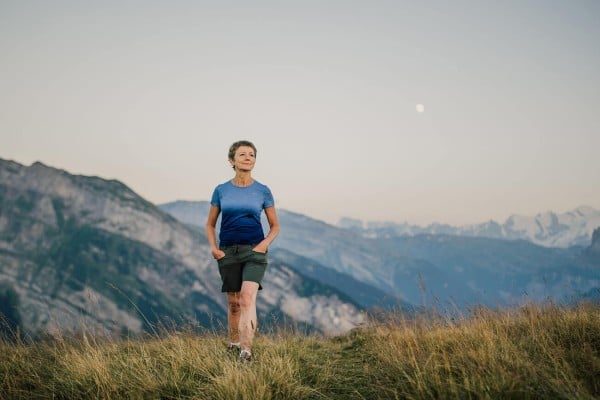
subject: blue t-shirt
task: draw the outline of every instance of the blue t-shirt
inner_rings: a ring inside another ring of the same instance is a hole
[[[216,187],[211,198],[211,204],[221,209],[221,223],[219,235],[219,246],[223,247],[238,244],[256,244],[264,239],[264,234],[261,223],[261,213],[263,209],[274,206],[274,200],[271,192],[269,188],[255,180],[251,185],[244,187],[235,186],[230,180],[221,184]]]

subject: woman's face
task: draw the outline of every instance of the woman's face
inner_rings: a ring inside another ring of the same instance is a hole
[[[246,146],[241,146],[236,150],[233,162],[230,160],[231,164],[235,167],[236,170],[245,171],[250,171],[253,169],[255,162],[255,153],[252,147]]]

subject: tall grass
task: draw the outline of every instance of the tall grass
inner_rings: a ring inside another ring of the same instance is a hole
[[[345,335],[329,338],[280,331],[261,335],[255,341],[253,363],[243,364],[226,350],[226,338],[213,333],[199,335],[174,331],[143,339],[111,341],[85,335],[31,344],[0,342],[0,399],[119,399],[421,399],[587,399],[600,398],[600,310],[598,305],[586,304],[571,308],[545,305],[498,311],[474,308],[467,318],[451,319],[431,315],[408,319],[398,313],[391,313]]]

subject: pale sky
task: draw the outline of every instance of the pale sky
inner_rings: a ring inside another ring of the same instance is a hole
[[[368,220],[406,222],[422,225],[437,222],[460,225],[495,220],[502,223],[511,214],[531,215],[550,210],[564,212],[584,204],[600,209],[600,1],[258,1],[56,1],[0,0],[0,157],[28,165],[37,161],[74,173],[121,180],[146,199],[158,204],[176,200],[209,200],[213,188],[233,175],[227,160],[227,149],[234,140],[249,139],[259,148],[254,177],[272,189],[278,207],[332,223],[344,216]],[[417,112],[416,104],[424,104],[424,112]]]

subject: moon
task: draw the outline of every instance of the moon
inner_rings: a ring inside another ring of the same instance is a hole
[[[425,108],[423,104],[416,104],[416,108],[415,106],[417,112],[422,113],[425,111]]]

